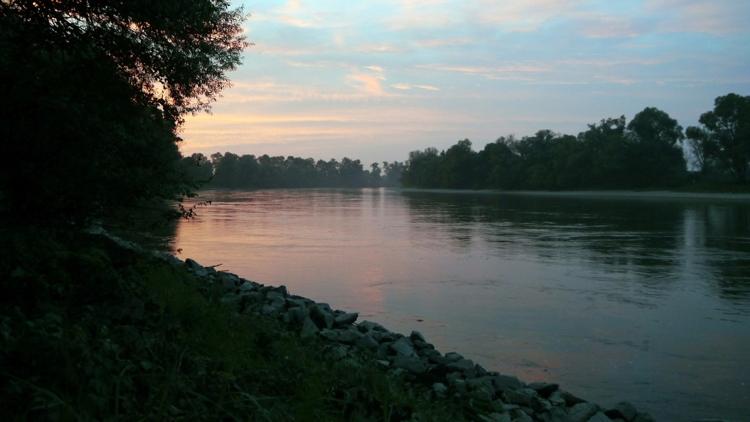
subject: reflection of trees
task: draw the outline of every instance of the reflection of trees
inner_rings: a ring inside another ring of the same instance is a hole
[[[741,300],[750,296],[750,204],[732,204],[723,205],[709,204],[702,204],[691,207],[691,211],[695,214],[702,227],[702,236],[693,239],[697,246],[701,246],[709,251],[705,255],[706,264],[711,270],[720,297],[731,301]]]
[[[403,196],[410,210],[412,223],[420,236],[447,237],[456,245],[469,246],[474,240],[486,243],[493,253],[507,255],[517,253],[521,248],[526,254],[530,251],[541,259],[552,259],[560,261],[585,259],[602,266],[608,272],[635,275],[631,278],[651,290],[663,290],[680,278],[681,261],[689,259],[714,279],[721,297],[728,299],[750,298],[750,205],[729,202],[721,205],[696,202],[643,200],[628,198],[598,198],[448,193],[404,192]],[[686,256],[688,247],[699,248],[697,253]],[[694,228],[687,230],[688,222]],[[695,230],[696,221],[701,228]]]

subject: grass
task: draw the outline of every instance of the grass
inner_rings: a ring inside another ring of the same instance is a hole
[[[340,420],[462,420],[472,414],[463,404],[447,400],[439,402],[430,399],[426,387],[415,386],[378,368],[366,355],[337,361],[328,357],[326,345],[314,340],[304,340],[278,322],[257,315],[239,315],[220,302],[220,294],[181,268],[119,248],[103,238],[70,233],[4,230],[5,244],[0,247],[0,288],[3,292],[0,303],[0,417],[5,420],[183,420],[333,421]]]

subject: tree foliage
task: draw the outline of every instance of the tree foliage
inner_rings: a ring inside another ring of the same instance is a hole
[[[246,44],[241,34],[242,11],[232,10],[225,0],[200,0],[188,2],[169,0],[156,2],[144,1],[65,0],[41,2],[26,0],[0,1],[0,93],[4,99],[0,108],[2,143],[0,151],[5,157],[15,157],[0,175],[0,211],[17,220],[80,222],[101,215],[108,209],[131,205],[140,200],[178,197],[191,189],[180,170],[176,131],[186,113],[203,111],[228,82],[226,73],[239,63],[241,51]]]
[[[750,163],[750,96],[742,96],[731,93],[715,99],[714,109],[701,115],[700,119],[701,127],[688,127],[687,133],[692,151],[703,173],[716,172],[720,173],[724,172],[729,173],[737,183],[748,183],[748,167]]]
[[[624,117],[603,119],[577,136],[557,134],[549,130],[543,130],[519,140],[513,137],[499,138],[496,142],[488,144],[479,152],[472,151],[470,140],[463,140],[441,153],[433,148],[411,153],[402,180],[406,186],[437,188],[514,189],[579,189],[586,188],[611,189],[662,187],[675,186],[683,181],[686,174],[685,161],[681,147],[682,129],[668,114],[655,108],[645,108],[628,125]]]
[[[373,163],[367,171],[359,160],[354,160],[344,157],[340,162],[334,159],[326,161],[298,157],[239,155],[228,152],[223,154],[219,153],[212,154],[210,159],[201,154],[197,153],[183,159],[182,166],[189,174],[191,180],[213,187],[228,188],[281,188],[304,187],[361,187],[398,186],[404,164],[399,162],[383,162],[382,169],[378,163]]]

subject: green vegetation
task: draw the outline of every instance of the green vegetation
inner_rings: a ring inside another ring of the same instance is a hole
[[[0,2],[0,91],[4,100],[0,103],[0,155],[9,158],[0,174],[0,218],[36,224],[82,223],[101,216],[109,211],[156,198],[179,199],[193,188],[180,171],[177,130],[185,114],[205,110],[210,102],[228,82],[226,73],[240,63],[240,54],[246,43],[241,35],[242,11],[231,9],[226,0],[164,1],[53,1],[12,0]]]
[[[364,169],[360,160],[352,160],[345,157],[340,162],[334,159],[328,161],[297,157],[270,156],[238,155],[228,152],[224,154],[218,153],[212,154],[210,159],[199,153],[183,158],[182,166],[193,180],[211,187],[232,188],[278,188],[301,187],[365,187],[398,186],[404,166],[401,162],[383,162],[381,167],[379,163],[371,163],[370,170]]]
[[[0,272],[11,275],[0,280],[0,410],[3,420],[201,419],[220,420],[404,420],[420,414],[425,420],[463,420],[462,405],[448,400],[438,403],[421,398],[430,395],[373,366],[375,361],[366,358],[335,361],[328,357],[326,346],[313,339],[305,341],[273,319],[233,313],[219,301],[219,291],[194,278],[182,268],[173,267],[165,261],[126,250],[101,237],[59,233],[51,238],[49,232],[23,233],[4,231]]]
[[[678,122],[659,109],[649,107],[640,112],[627,124],[625,117],[605,119],[576,136],[558,134],[545,129],[525,138],[502,137],[479,152],[472,151],[470,140],[463,140],[441,153],[435,148],[412,152],[403,173],[402,182],[405,186],[425,188],[565,190],[586,189],[634,189],[675,188],[684,190],[714,188],[725,192],[727,185],[746,186],[748,182],[747,169],[750,162],[750,98],[731,94],[717,98],[714,110],[701,115],[702,128],[689,127],[687,131],[688,145],[698,164],[698,171],[689,173],[682,149],[683,131]]]

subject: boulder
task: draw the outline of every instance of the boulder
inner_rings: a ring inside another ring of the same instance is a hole
[[[463,356],[455,352],[449,352],[444,355],[446,362],[450,363],[451,362],[455,362],[460,360],[463,359]]]
[[[411,373],[419,375],[427,372],[428,367],[426,363],[417,357],[411,356],[398,355],[393,359],[393,364],[395,367],[403,369]]]
[[[519,389],[524,386],[522,382],[517,378],[512,376],[500,375],[495,375],[491,377],[492,381],[494,387],[497,392],[504,392],[513,389]]]
[[[606,416],[603,412],[597,412],[590,418],[589,418],[587,422],[612,422],[610,418]]]
[[[511,416],[507,413],[492,413],[488,415],[480,415],[479,420],[483,422],[511,422]]]
[[[573,406],[569,411],[568,417],[570,422],[586,422],[599,411],[599,407],[596,404],[585,402],[579,403]]]
[[[615,419],[619,418],[627,422],[631,422],[636,418],[637,414],[637,410],[631,403],[627,402],[620,402],[613,407],[609,409],[604,412],[610,419]]]
[[[324,329],[320,331],[320,336],[328,340],[339,343],[349,344],[353,344],[363,337],[363,334],[352,328],[348,329]]]
[[[536,382],[528,385],[528,387],[534,389],[541,396],[547,398],[554,392],[558,390],[559,387],[558,384],[542,382]]]
[[[433,384],[432,387],[433,392],[439,397],[444,397],[447,393],[448,389],[446,385],[438,382]]]
[[[412,342],[416,341],[420,341],[424,343],[426,343],[426,341],[421,333],[417,331],[412,331],[409,337]]]
[[[310,317],[305,317],[303,323],[300,334],[304,338],[308,338],[313,336],[319,332],[318,326],[314,323]]]
[[[378,349],[378,343],[368,334],[362,334],[362,337],[354,344],[359,348],[372,351]]]
[[[370,332],[374,331],[381,332],[386,332],[387,330],[381,325],[374,322],[369,321],[365,320],[357,324],[357,328],[362,332]]]
[[[461,359],[449,363],[445,365],[449,370],[454,371],[459,371],[466,372],[474,369],[474,362],[468,359],[461,358]]]
[[[300,324],[304,322],[304,320],[307,316],[307,312],[303,308],[298,306],[294,306],[289,308],[287,312],[289,322],[293,324]]]
[[[339,327],[351,325],[356,321],[358,317],[358,313],[340,313],[334,317],[334,326]]]
[[[512,389],[506,390],[503,394],[506,400],[505,401],[509,403],[527,407],[531,407],[533,398],[537,395],[536,391],[528,388],[523,388],[521,389]]]
[[[320,304],[316,304],[311,307],[310,312],[310,317],[317,327],[321,329],[327,328],[329,329],[333,327],[333,317],[329,311],[324,307],[320,306]]]
[[[416,357],[417,355],[410,341],[407,338],[403,337],[390,344],[390,348],[399,356],[403,356]]]

